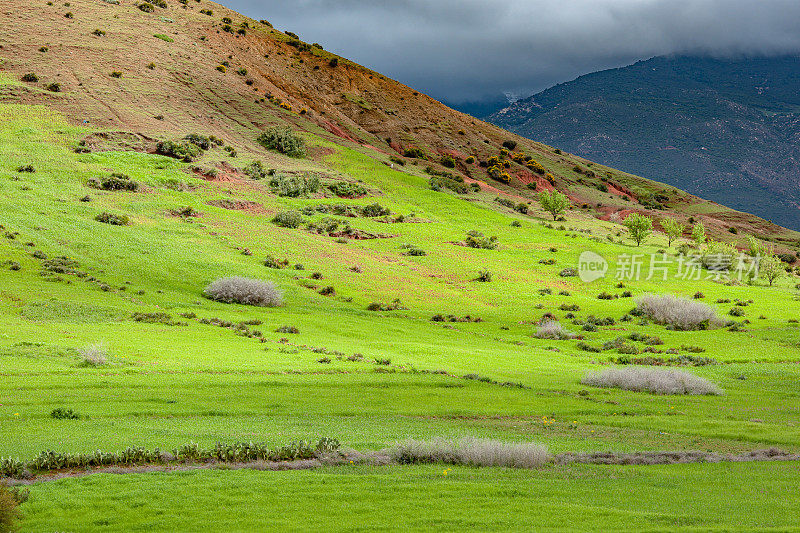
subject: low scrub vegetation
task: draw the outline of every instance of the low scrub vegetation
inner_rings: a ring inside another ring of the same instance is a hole
[[[226,303],[235,303],[266,307],[275,307],[283,304],[283,293],[271,282],[235,276],[215,280],[205,288],[204,295],[210,299]]]
[[[186,162],[190,162],[197,158],[202,153],[202,149],[194,143],[187,141],[162,141],[157,144],[157,153],[170,157],[176,158]]]
[[[108,176],[90,178],[87,184],[91,187],[104,190],[115,191],[127,191],[134,192],[138,190],[141,184],[124,174],[118,173],[113,173]]]
[[[636,299],[636,314],[647,317],[658,324],[665,325],[670,328],[683,331],[708,329],[710,327],[722,325],[722,321],[717,315],[716,311],[708,305],[701,302],[678,297],[671,295],[660,295],[648,294]]]
[[[668,370],[649,368],[628,367],[623,369],[611,368],[585,377],[581,380],[581,384],[604,388],[617,388],[632,391],[650,392],[655,394],[674,395],[722,395],[721,389],[712,382],[685,371],[673,369]]]
[[[563,328],[560,323],[554,320],[546,320],[541,323],[534,334],[535,337],[540,339],[563,340],[575,338],[575,334],[570,331]]]
[[[129,224],[129,219],[126,215],[122,215],[105,212],[102,212],[95,217],[95,220],[106,224],[120,226],[125,226]]]
[[[94,367],[106,365],[108,358],[108,354],[105,345],[101,343],[97,343],[88,345],[82,348],[78,349],[78,353],[80,360],[80,366]]]
[[[477,466],[494,466],[518,468],[537,468],[547,463],[551,457],[545,446],[537,443],[508,443],[497,440],[466,437],[457,440],[451,440],[438,438],[430,440],[408,440],[398,443],[388,451],[392,459],[400,464],[437,463]]]
[[[21,519],[22,515],[18,508],[20,501],[20,493],[8,489],[4,484],[0,483],[0,533],[16,531],[16,522]]]
[[[305,147],[303,139],[296,134],[288,127],[274,127],[265,131],[257,138],[257,142],[269,150],[273,150],[291,157],[303,157],[305,154]]]

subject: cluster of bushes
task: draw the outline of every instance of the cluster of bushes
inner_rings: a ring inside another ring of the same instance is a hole
[[[424,250],[412,244],[403,244],[400,248],[404,250],[403,255],[412,256],[426,256],[427,254]]]
[[[297,197],[305,197],[319,192],[322,186],[319,178],[315,176],[305,177],[306,176],[284,175],[281,174],[272,176],[269,185],[273,192],[279,196],[296,198]]]
[[[498,238],[495,236],[486,237],[481,233],[475,230],[470,230],[467,234],[465,242],[466,246],[479,249],[496,249],[498,246]]]
[[[226,303],[235,303],[266,307],[275,307],[283,304],[283,293],[276,287],[274,283],[260,280],[234,276],[215,280],[205,288],[204,295],[210,299]]]
[[[444,315],[440,314],[436,314],[429,319],[433,322],[440,322],[463,323],[479,323],[483,320],[479,317],[474,317],[470,315],[459,316],[450,314]]]
[[[430,189],[438,192],[447,189],[457,193],[458,194],[468,194],[473,188],[463,182],[463,178],[460,180],[453,178],[441,176],[442,177],[431,177],[429,180],[429,185]]]
[[[275,176],[275,169],[267,169],[260,160],[255,160],[246,166],[242,169],[245,174],[252,179],[259,180],[267,178],[269,176]]]
[[[95,220],[102,223],[105,223],[110,225],[125,226],[129,224],[129,218],[125,215],[109,213],[110,212],[102,212],[95,217]]]
[[[326,186],[336,196],[344,198],[358,198],[367,195],[368,191],[365,187],[359,184],[341,181],[338,181]]]
[[[625,365],[654,366],[703,366],[720,364],[716,359],[691,355],[680,355],[676,357],[665,358],[653,356],[637,357],[635,358],[624,355],[611,360],[616,364]]]
[[[306,215],[311,216],[317,213],[331,214],[340,216],[355,217],[366,217],[371,218],[391,215],[391,210],[382,206],[381,204],[375,203],[363,206],[350,205],[337,203],[335,204],[318,204],[314,206],[307,206],[301,211]]]
[[[407,309],[403,304],[400,299],[396,298],[389,304],[385,304],[378,302],[372,302],[367,306],[367,310],[372,311],[387,311],[402,310]]]
[[[528,204],[523,202],[517,203],[507,198],[497,196],[494,201],[504,206],[523,214],[527,214],[529,210]]]
[[[187,141],[175,141],[169,140],[167,141],[162,141],[157,144],[156,150],[158,154],[179,159],[185,162],[191,162],[202,154],[202,149],[195,143]]]
[[[420,148],[411,146],[413,147],[408,147],[404,149],[403,155],[408,158],[419,159],[427,159],[427,156],[424,151]]]
[[[109,176],[90,178],[87,183],[90,187],[104,190],[115,191],[129,191],[134,192],[138,190],[140,186],[140,184],[129,176],[119,173],[113,173]]]
[[[294,442],[288,445],[273,448],[265,443],[243,442],[228,444],[219,442],[210,448],[203,448],[194,443],[187,444],[167,452],[157,449],[151,450],[141,447],[131,447],[119,452],[62,453],[51,451],[44,451],[31,461],[26,463],[15,460],[5,460],[1,465],[0,476],[18,479],[31,477],[33,472],[43,472],[98,467],[177,463],[225,463],[259,461],[288,461],[306,459],[337,452],[340,447],[338,440],[329,438],[322,438],[316,444],[305,441]]]
[[[257,142],[266,148],[293,157],[303,157],[305,154],[305,145],[303,139],[294,132],[288,127],[278,127],[276,126],[265,131],[257,138]]]

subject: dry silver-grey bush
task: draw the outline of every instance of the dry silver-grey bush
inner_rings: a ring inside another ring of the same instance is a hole
[[[274,283],[255,279],[234,276],[215,280],[205,288],[204,295],[210,299],[226,303],[236,303],[255,306],[270,307],[280,306],[283,302],[283,292],[276,287]]]
[[[106,347],[103,343],[97,343],[95,344],[91,344],[77,350],[81,360],[80,364],[83,366],[101,366],[107,364],[108,355]]]
[[[395,461],[402,464],[425,463],[441,463],[477,466],[496,466],[520,468],[533,468],[542,466],[549,461],[551,457],[546,446],[536,443],[509,443],[491,439],[464,437],[457,440],[438,438],[427,440],[418,440],[410,439],[398,443],[389,450],[390,457]]]
[[[693,330],[706,329],[711,326],[719,326],[724,323],[717,315],[715,310],[708,305],[701,302],[678,297],[669,294],[665,295],[646,294],[637,299],[636,303],[638,311],[658,324],[667,325],[680,330]]]
[[[597,373],[588,375],[581,380],[581,384],[604,388],[616,388],[633,391],[644,391],[656,394],[675,395],[687,394],[692,395],[719,395],[723,392],[717,385],[705,379],[685,371],[674,369],[663,369],[632,367],[624,368],[610,368]]]
[[[562,340],[575,338],[575,334],[570,331],[563,328],[559,322],[553,320],[549,320],[541,323],[534,334],[535,337],[541,339]]]

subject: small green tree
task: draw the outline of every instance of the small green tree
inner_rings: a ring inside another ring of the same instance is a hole
[[[668,239],[668,248],[672,242],[681,237],[685,229],[685,225],[681,224],[675,219],[667,217],[661,221],[661,225]]]
[[[552,215],[554,220],[557,220],[558,216],[565,211],[569,204],[567,196],[554,189],[548,193],[549,192],[542,192],[539,196],[539,200],[541,207]]]
[[[702,246],[706,241],[706,233],[705,228],[702,222],[697,222],[694,226],[692,230],[692,238],[698,246]]]
[[[785,272],[785,268],[781,260],[777,256],[771,255],[760,257],[759,264],[759,275],[765,278],[768,282],[771,287],[775,280],[782,276]]]
[[[761,255],[765,252],[765,248],[762,242],[756,238],[752,236],[748,236],[748,249],[747,254],[753,257],[757,257]]]
[[[638,247],[652,232],[653,224],[651,218],[635,213],[631,213],[624,221],[623,223],[627,229],[632,240],[634,240]]]

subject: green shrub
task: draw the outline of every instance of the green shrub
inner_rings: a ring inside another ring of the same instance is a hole
[[[174,42],[174,39],[163,34],[153,34],[154,37],[164,41],[167,42],[171,43]]]
[[[491,282],[493,277],[493,274],[488,270],[483,270],[478,272],[478,277],[477,275],[476,281],[483,282]]]
[[[554,189],[550,192],[542,192],[539,196],[539,200],[542,208],[553,216],[553,219],[556,220],[560,214],[564,212],[569,205],[569,200],[567,196]]]
[[[195,145],[201,149],[206,150],[210,149],[211,145],[211,141],[209,137],[199,134],[195,133],[191,133],[186,135],[183,139],[188,142]]]
[[[350,198],[358,198],[367,194],[367,189],[359,184],[340,181],[338,181],[328,185],[328,189],[334,194],[339,197]]]
[[[441,165],[447,168],[455,168],[456,164],[456,163],[455,159],[451,156],[449,155],[445,155],[441,158],[440,163]]]
[[[425,152],[421,149],[417,147],[409,147],[404,150],[403,155],[408,158],[423,159],[427,159]]]
[[[57,92],[55,93],[61,92],[61,88],[60,83],[56,82],[52,82],[46,86],[46,89],[51,92]]]
[[[387,216],[391,214],[391,210],[382,206],[378,203],[374,203],[362,207],[358,209],[359,213],[364,217],[376,217]]]
[[[121,78],[123,75],[121,71],[112,71],[110,74],[111,77],[116,78]]]
[[[95,217],[95,220],[104,223],[112,225],[124,226],[129,224],[129,219],[127,216],[123,215],[114,214],[106,212],[102,212]]]
[[[509,150],[513,150],[517,147],[517,142],[513,140],[505,140],[501,145]]]
[[[317,193],[321,187],[320,179],[315,176],[308,178],[300,176],[290,176],[279,175],[271,177],[270,186],[274,193],[283,197],[303,197]]]
[[[39,80],[38,76],[34,73],[25,73],[21,78],[22,81],[26,82],[30,82],[34,83],[39,81]]]
[[[221,64],[216,67],[216,70],[221,71],[219,72],[226,73],[227,71],[227,67],[224,65]]]
[[[305,154],[305,147],[303,139],[296,134],[288,127],[278,127],[276,126],[265,131],[257,138],[257,142],[266,148],[293,157],[303,157]]]
[[[34,166],[30,164],[26,164],[28,165],[24,165],[17,167],[16,171],[20,173],[35,173],[36,171]]]
[[[272,222],[279,226],[293,229],[299,227],[302,222],[302,215],[299,211],[293,210],[287,210],[285,211],[280,211],[273,217]]]
[[[264,167],[260,159],[252,162],[243,168],[244,173],[252,179],[259,180],[264,179],[270,175],[270,170]],[[274,169],[271,173],[274,174]]]
[[[146,13],[150,13],[154,12],[155,8],[152,3],[146,2],[144,2],[137,5],[137,7],[142,11]]]
[[[140,186],[139,183],[132,179],[128,176],[120,173],[114,173],[109,176],[105,176],[100,178],[91,178],[88,182],[89,186],[99,189],[113,191],[129,191],[134,192],[138,190]]]
[[[468,247],[482,249],[496,249],[498,245],[496,236],[486,237],[481,233],[474,230],[472,230],[467,233],[466,241],[465,242]]]
[[[106,32],[102,30],[98,29],[95,29],[92,33],[92,35],[99,36],[105,36],[106,34]]]
[[[170,157],[176,158],[186,162],[191,162],[201,154],[202,150],[196,145],[190,142],[182,141],[162,141],[157,144],[157,153]]]
[[[63,408],[59,407],[52,410],[50,414],[51,418],[59,420],[74,419],[80,419],[80,415],[71,408]]]

